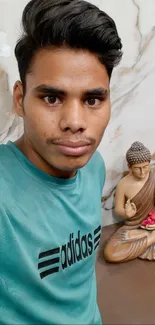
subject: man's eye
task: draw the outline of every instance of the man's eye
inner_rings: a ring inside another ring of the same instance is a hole
[[[86,104],[90,106],[96,106],[100,104],[103,100],[102,99],[94,98],[90,98],[86,100]]]
[[[55,96],[47,96],[43,98],[45,99],[44,100],[47,104],[52,105],[59,104],[60,102],[60,100]]]

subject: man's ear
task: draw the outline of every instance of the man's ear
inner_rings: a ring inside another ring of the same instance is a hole
[[[16,112],[18,115],[18,116],[22,117],[24,116],[23,101],[23,86],[21,82],[22,81],[17,81],[14,86],[13,91],[13,99],[14,105]]]

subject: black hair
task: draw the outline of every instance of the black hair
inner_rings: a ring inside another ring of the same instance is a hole
[[[120,62],[122,55],[122,47],[121,40],[118,35],[117,29],[114,20],[94,5],[88,2],[81,0],[31,0],[26,6],[23,12],[22,21],[23,29],[23,33],[15,48],[15,55],[18,62],[19,74],[24,87],[26,83],[26,75],[29,71],[34,57],[37,51],[43,48],[47,48],[51,46],[62,47],[64,46],[69,48],[78,49],[85,49],[97,55],[100,61],[106,68],[110,79],[113,68]]]

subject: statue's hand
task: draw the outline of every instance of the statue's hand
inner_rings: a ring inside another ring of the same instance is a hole
[[[127,218],[131,218],[134,217],[137,211],[136,205],[132,202],[132,204],[129,199],[128,199],[125,205],[125,213]]]

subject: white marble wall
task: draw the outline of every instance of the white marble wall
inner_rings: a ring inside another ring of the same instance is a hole
[[[114,72],[111,84],[111,91],[112,113],[111,120],[99,149],[105,160],[107,168],[107,175],[106,184],[103,192],[103,196],[108,196],[118,182],[126,168],[124,157],[126,151],[132,142],[136,140],[142,141],[145,145],[149,147],[153,155],[155,151],[154,136],[153,138],[154,131],[155,115],[154,111],[155,101],[155,6],[155,0],[90,0],[113,17],[116,22],[123,44],[124,56],[121,64]],[[12,89],[14,82],[18,77],[17,65],[13,53],[16,40],[20,32],[20,17],[27,0],[0,0],[0,142],[6,143],[8,139],[15,140],[22,132],[22,122],[15,117],[12,104]],[[112,210],[113,202],[113,193],[107,201],[106,199],[103,209],[103,225],[107,225],[117,221]]]

